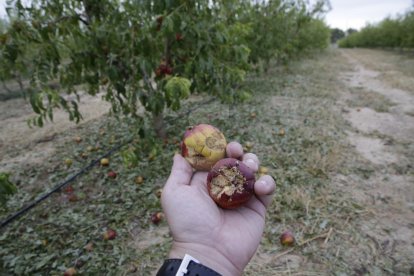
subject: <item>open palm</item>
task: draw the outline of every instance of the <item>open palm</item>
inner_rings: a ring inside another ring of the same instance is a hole
[[[235,274],[240,274],[255,252],[260,242],[264,227],[266,207],[270,202],[275,185],[273,179],[269,176],[262,176],[255,184],[255,195],[245,206],[231,210],[225,210],[217,206],[208,194],[206,182],[207,172],[194,172],[188,162],[179,155],[175,155],[171,174],[164,188],[162,195],[162,203],[173,237],[173,247],[169,257],[183,257],[183,253],[191,253],[203,261],[203,257],[207,263],[218,262],[218,270],[223,266],[231,266],[226,271]],[[227,156],[241,159],[256,172],[259,164],[257,157],[252,153],[244,155],[240,145],[236,143],[229,143],[227,150]]]

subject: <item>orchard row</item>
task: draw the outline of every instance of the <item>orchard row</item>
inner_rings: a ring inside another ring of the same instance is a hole
[[[271,61],[285,63],[292,59],[327,46],[330,34],[329,29],[320,18],[326,11],[327,2],[321,0],[312,5],[303,0],[257,1],[238,0],[198,1],[67,0],[63,1],[36,1],[30,6],[25,6],[19,1],[11,1],[9,10],[10,24],[8,30],[0,35],[0,81],[21,78],[30,79],[29,98],[36,116],[30,123],[42,126],[45,120],[53,120],[53,109],[62,108],[68,112],[70,120],[79,121],[81,117],[76,100],[65,94],[78,94],[78,90],[84,90],[91,96],[103,91],[105,100],[109,101],[115,114],[136,116],[138,125],[144,125],[144,120],[151,117],[158,136],[163,136],[163,113],[166,109],[179,110],[181,101],[193,93],[205,93],[219,97],[223,101],[231,102],[251,97],[252,91],[243,90],[243,81],[250,70],[266,71]],[[138,106],[143,106],[148,116],[138,113]],[[58,80],[59,86],[50,85]]]
[[[369,25],[363,28],[361,31],[352,33],[345,38],[339,41],[339,46],[344,48],[359,47],[381,47],[404,48],[414,48],[414,10],[412,10],[395,19],[388,18],[375,25]]]

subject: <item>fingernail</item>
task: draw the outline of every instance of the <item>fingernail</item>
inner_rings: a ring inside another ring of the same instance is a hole
[[[265,193],[266,195],[270,195],[274,192],[273,191],[271,187],[271,184],[269,182],[262,180],[260,182],[259,180],[260,187],[261,185],[264,189],[266,193]]]

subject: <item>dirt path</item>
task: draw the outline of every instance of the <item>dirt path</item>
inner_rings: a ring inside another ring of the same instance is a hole
[[[414,253],[414,192],[413,162],[412,149],[414,138],[414,87],[410,90],[404,90],[396,87],[395,83],[388,81],[392,78],[398,78],[398,66],[388,62],[389,71],[380,72],[374,68],[372,64],[364,62],[368,53],[372,57],[384,55],[381,51],[353,50],[341,50],[341,54],[354,69],[350,72],[344,72],[341,78],[351,93],[344,92],[342,102],[359,96],[358,93],[372,92],[383,96],[391,102],[391,106],[387,112],[378,112],[366,106],[354,107],[349,108],[344,114],[345,119],[349,121],[356,131],[349,132],[348,140],[362,156],[374,164],[375,169],[371,176],[365,180],[346,176],[343,180],[348,189],[353,189],[353,195],[373,213],[358,224],[360,228],[368,237],[373,240],[376,254],[373,259],[380,260],[382,266],[386,266],[387,261],[394,272],[406,272],[412,269],[412,257]],[[372,271],[367,268],[363,268],[362,271]]]

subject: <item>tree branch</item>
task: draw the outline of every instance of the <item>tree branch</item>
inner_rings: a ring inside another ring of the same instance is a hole
[[[152,86],[151,81],[150,81],[146,71],[145,71],[143,67],[141,67],[141,73],[142,71],[144,81],[146,85],[149,89],[150,91],[154,93],[156,92],[154,88]]]

